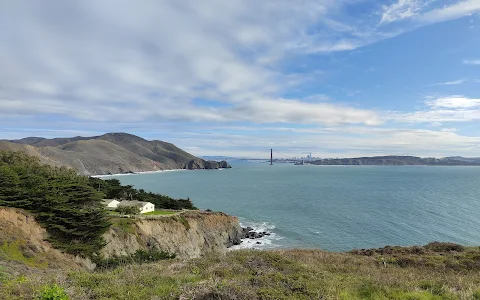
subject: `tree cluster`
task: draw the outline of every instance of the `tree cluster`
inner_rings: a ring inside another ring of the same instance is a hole
[[[109,199],[117,199],[136,200],[153,203],[156,209],[173,209],[175,210],[188,209],[192,210],[197,209],[193,204],[190,199],[175,199],[168,196],[144,191],[143,189],[137,190],[130,185],[122,186],[118,179],[103,180],[98,178],[90,177],[89,182],[90,186],[105,194],[105,197]]]
[[[0,206],[5,206],[21,208],[34,213],[35,217],[46,229],[49,234],[49,241],[56,247],[69,253],[87,256],[91,256],[98,252],[104,245],[103,234],[110,226],[105,208],[102,203],[103,194],[92,187],[87,177],[77,175],[74,170],[43,165],[35,158],[19,152],[0,151]]]

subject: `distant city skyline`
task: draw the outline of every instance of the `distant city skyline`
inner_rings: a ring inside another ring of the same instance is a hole
[[[3,27],[0,43],[0,139],[12,139],[30,136],[59,137],[99,135],[108,132],[128,132],[145,138],[168,141],[195,155],[247,156],[271,148],[291,156],[310,152],[319,157],[350,157],[388,155],[411,155],[425,157],[464,156],[479,157],[480,151],[480,0],[392,0],[384,1],[316,0],[294,1],[213,0],[197,1],[175,0],[136,2],[121,0],[114,3],[99,1],[3,1],[0,5],[0,17]]]

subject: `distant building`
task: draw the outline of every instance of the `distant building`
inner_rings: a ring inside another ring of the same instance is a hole
[[[120,201],[113,199],[103,199],[103,201],[102,201],[104,205],[107,209],[111,209],[112,210],[117,208]]]
[[[124,200],[119,203],[118,203],[117,207],[126,207],[135,206],[139,208],[141,214],[142,214],[155,211],[155,205],[149,202],[145,202],[133,200],[133,201]]]

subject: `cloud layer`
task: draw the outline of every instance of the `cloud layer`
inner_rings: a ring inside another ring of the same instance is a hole
[[[207,2],[189,1],[148,1],[139,6],[128,1],[117,1],[113,6],[106,2],[90,1],[56,4],[33,4],[20,1],[2,4],[2,17],[11,29],[0,44],[1,81],[0,112],[11,115],[48,114],[72,117],[85,120],[104,119],[108,121],[132,121],[163,119],[200,122],[209,121],[229,122],[246,121],[258,123],[279,122],[336,124],[347,123],[378,124],[378,119],[374,112],[331,104],[310,104],[298,99],[282,99],[279,95],[293,83],[291,74],[286,74],[277,68],[276,61],[293,49],[301,49],[310,38],[303,30],[325,16],[328,10],[337,6],[330,1],[278,1],[274,3],[251,1],[221,1],[211,0]],[[195,99],[210,101],[210,106],[196,105]],[[7,14],[7,11],[20,11],[24,14]]]
[[[445,96],[427,99],[420,110],[404,112],[393,112],[365,106],[362,101],[345,101],[341,98],[320,96],[315,92],[292,96],[290,91],[308,82],[322,85],[323,70],[318,66],[305,72],[298,72],[285,66],[299,58],[317,57],[331,53],[353,50],[426,25],[462,17],[480,11],[480,2],[472,0],[440,5],[435,1],[399,0],[384,6],[373,1],[291,0],[263,1],[245,0],[210,0],[204,1],[182,0],[148,0],[137,3],[130,1],[56,1],[36,2],[19,0],[1,2],[0,7],[1,30],[0,44],[0,124],[2,137],[11,137],[13,131],[23,135],[89,133],[101,131],[168,132],[175,139],[174,128],[178,129],[178,141],[185,145],[194,133],[201,149],[209,128],[231,128],[230,141],[246,141],[257,138],[265,144],[267,139],[244,133],[265,126],[287,126],[291,128],[325,126],[347,126],[353,135],[352,125],[368,126],[375,135],[360,134],[350,142],[346,131],[338,132],[343,138],[335,138],[324,132],[332,144],[359,149],[361,144],[378,142],[381,147],[402,146],[376,129],[392,123],[470,122],[480,120],[477,96]],[[471,145],[478,141],[450,132],[410,131],[392,131],[390,135],[405,143],[416,141],[415,135],[430,141],[440,139]],[[364,2],[369,4],[369,13],[350,14],[350,7]],[[314,133],[304,132],[298,143],[313,148]],[[468,82],[461,79],[437,84],[452,86]],[[466,59],[463,64],[480,65],[477,59]],[[246,126],[249,130],[234,130],[239,125]],[[290,143],[277,135],[276,142]]]

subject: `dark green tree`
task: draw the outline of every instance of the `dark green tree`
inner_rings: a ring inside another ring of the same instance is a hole
[[[0,205],[6,206],[17,207],[23,207],[25,204],[21,196],[20,180],[16,172],[12,169],[6,165],[0,165]]]
[[[101,201],[104,195],[91,187],[87,177],[77,175],[74,170],[43,165],[35,158],[29,157],[22,153],[0,151],[0,205],[22,208],[33,212],[40,223],[45,227],[49,234],[49,240],[53,245],[70,253],[90,256],[100,251],[104,244],[103,233],[109,228],[110,224],[107,217],[107,213]]]

